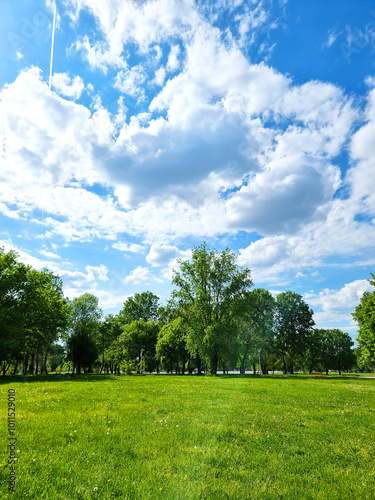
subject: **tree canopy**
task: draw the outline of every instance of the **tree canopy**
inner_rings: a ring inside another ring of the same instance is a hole
[[[361,356],[363,360],[371,363],[375,363],[375,290],[371,293],[366,291],[360,300],[360,304],[356,308],[353,316],[359,327],[357,340],[360,346],[361,351]],[[371,273],[372,279],[368,281],[375,287],[375,275]]]
[[[175,287],[172,295],[175,300],[182,315],[189,326],[190,338],[188,348],[196,352],[200,358],[207,360],[212,374],[216,374],[219,362],[229,352],[236,337],[237,318],[244,312],[250,287],[253,285],[250,270],[246,268],[239,268],[236,262],[237,256],[228,249],[220,253],[208,248],[206,243],[194,248],[191,261],[179,261],[180,269],[174,272],[172,282]]]

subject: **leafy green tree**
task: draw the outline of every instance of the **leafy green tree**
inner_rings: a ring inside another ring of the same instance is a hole
[[[364,354],[363,352],[363,347],[359,346],[353,349],[353,351],[356,358],[356,364],[359,369],[363,372],[371,372],[375,370],[375,362],[371,362],[371,360],[369,360],[367,351],[366,350]]]
[[[46,370],[46,362],[49,348],[58,337],[66,326],[68,313],[66,302],[63,296],[61,279],[45,269],[38,271],[17,261],[17,254],[12,251],[7,253],[0,248],[0,360],[2,364],[2,370],[4,375],[12,362],[16,373],[18,364],[23,360],[23,372],[26,372],[27,361],[31,357],[29,368],[29,373],[38,373],[40,364],[42,372]]]
[[[327,337],[328,341],[331,345],[333,355],[332,358],[333,364],[332,369],[338,370],[340,375],[342,370],[348,370],[352,368],[355,364],[355,358],[353,350],[354,343],[351,338],[349,334],[342,331],[338,329],[331,329],[327,331]]]
[[[353,316],[359,327],[357,340],[361,349],[361,359],[369,364],[375,364],[375,291],[371,292],[364,292],[359,304],[356,308]],[[368,281],[375,287],[375,277],[373,273],[371,275],[373,279]]]
[[[31,356],[28,372],[37,374],[41,364],[41,373],[47,372],[46,365],[50,347],[61,335],[67,326],[68,320],[69,312],[66,300],[63,295],[62,280],[46,269],[39,271],[29,268],[27,272],[27,280],[24,297],[22,303],[22,314],[24,321],[24,328],[26,332],[26,353]]]
[[[137,293],[127,299],[123,307],[118,316],[122,324],[129,324],[135,321],[142,320],[146,322],[157,321],[158,319],[158,307],[159,297],[149,291]]]
[[[313,329],[310,333],[305,351],[300,357],[302,366],[310,373],[313,371],[320,371],[324,367],[327,371],[327,375],[330,367],[333,354],[327,341],[326,329]]]
[[[73,362],[73,374],[75,369],[78,374],[83,367],[85,371],[90,371],[92,366],[96,360],[98,355],[97,340],[102,312],[98,305],[98,298],[91,294],[86,293],[83,295],[74,299],[69,303],[70,315],[68,330],[68,336],[66,344],[67,352],[67,360]]]
[[[56,370],[56,368],[63,365],[65,356],[65,351],[64,347],[60,344],[55,343],[51,345],[48,358],[51,370]]]
[[[247,310],[240,324],[239,335],[241,345],[240,356],[240,369],[241,373],[245,373],[245,365],[250,355],[257,360],[261,360],[261,368],[264,373],[268,373],[267,362],[267,354],[271,351],[274,340],[274,322],[276,302],[271,293],[264,289],[257,288],[250,292],[248,306]]]
[[[23,329],[24,320],[21,312],[21,308],[24,297],[24,292],[27,281],[27,273],[29,268],[21,263],[17,262],[17,254],[13,251],[7,252],[2,248],[0,248],[0,357],[1,369],[4,375],[10,367],[12,362],[17,363],[23,350],[25,342],[25,333]]]
[[[150,372],[157,368],[156,351],[156,347],[159,329],[159,325],[155,321],[145,322],[143,319],[134,321],[130,324],[126,324],[123,328],[123,332],[119,338],[119,342],[123,348],[124,358],[127,361],[137,361],[139,367],[139,371],[145,370]]]
[[[186,342],[187,330],[187,326],[181,317],[180,317],[173,320],[169,323],[163,326],[159,332],[156,348],[156,355],[163,366],[165,366],[171,373],[174,368],[177,374],[181,370],[184,375],[186,364],[190,356],[188,351]]]
[[[250,269],[239,269],[236,263],[237,256],[228,249],[220,253],[208,248],[206,243],[194,248],[191,262],[179,260],[180,270],[174,272],[172,282],[175,287],[173,297],[181,314],[189,326],[188,348],[194,356],[195,352],[199,357],[208,361],[211,374],[217,374],[219,360],[227,356],[237,339],[238,324],[237,319],[244,311],[249,290],[252,285]]]
[[[122,349],[118,341],[119,338],[123,330],[123,326],[119,316],[107,315],[104,321],[100,325],[96,339],[98,350],[100,353],[100,374],[104,369],[108,372],[114,373],[114,372],[118,371],[122,358]]]
[[[302,355],[307,347],[310,334],[314,325],[313,316],[313,312],[304,301],[301,295],[290,291],[280,293],[277,297],[276,302],[275,329],[276,335],[276,347],[283,359],[284,368],[284,372],[287,373],[287,364],[289,364],[290,373],[294,374],[294,360],[297,355]]]

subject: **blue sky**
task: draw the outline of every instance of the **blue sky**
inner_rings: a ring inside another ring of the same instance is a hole
[[[193,247],[204,241],[219,251],[229,246],[238,256],[239,264],[251,268],[255,287],[265,287],[275,294],[288,289],[300,293],[314,310],[317,327],[340,328],[356,337],[356,327],[350,316],[365,290],[370,290],[368,279],[375,268],[375,164],[375,6],[372,0],[303,0],[223,0],[212,2],[201,0],[56,0],[57,13],[51,90],[49,80],[54,1],[50,0],[2,0],[0,10],[0,246],[16,249],[22,260],[38,268],[47,267],[63,278],[65,294],[71,298],[88,291],[97,295],[105,312],[117,312],[129,295],[149,289],[166,301],[171,291],[171,274],[178,258],[189,259]]]

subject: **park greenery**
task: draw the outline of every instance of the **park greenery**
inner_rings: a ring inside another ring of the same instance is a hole
[[[214,374],[236,369],[243,374],[247,370],[260,371],[264,374],[277,370],[293,374],[298,369],[306,372],[335,370],[339,372],[356,369],[371,370],[375,365],[375,293],[365,292],[353,315],[359,326],[358,345],[354,350],[350,335],[337,329],[314,329],[313,312],[301,295],[291,291],[280,292],[275,298],[266,289],[254,288],[250,270],[237,266],[236,255],[228,249],[219,253],[205,243],[194,248],[191,261],[179,261],[172,279],[173,290],[169,300],[161,306],[158,296],[147,290],[128,298],[117,315],[103,316],[96,296],[87,293],[72,300],[64,298],[62,280],[46,269],[39,271],[18,261],[17,253],[0,250],[0,367],[3,374],[35,374],[66,370],[75,374],[97,372],[110,374],[142,372],[197,373],[207,372]],[[374,275],[371,284],[375,286]]]

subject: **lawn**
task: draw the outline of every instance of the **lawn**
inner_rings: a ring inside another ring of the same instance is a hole
[[[172,376],[162,375],[132,376],[79,376],[51,375],[46,377],[6,378],[0,382],[0,411],[2,416],[0,434],[0,498],[29,499],[141,499],[213,499],[287,499],[375,499],[375,381],[358,377],[255,376]],[[8,492],[9,456],[6,409],[8,388],[16,389],[17,484],[15,493]]]

